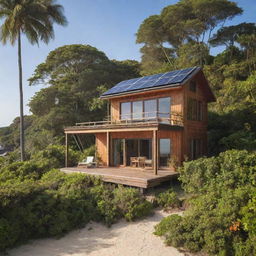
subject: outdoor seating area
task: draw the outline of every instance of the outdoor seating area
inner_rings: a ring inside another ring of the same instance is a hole
[[[152,159],[147,159],[146,157],[140,156],[142,157],[131,157],[130,159],[130,163],[131,167],[143,168],[143,169],[147,167],[152,167]]]

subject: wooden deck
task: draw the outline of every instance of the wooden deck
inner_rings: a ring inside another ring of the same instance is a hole
[[[150,188],[156,186],[165,181],[167,181],[177,177],[178,173],[170,170],[158,170],[158,175],[154,175],[153,170],[146,170],[138,168],[124,167],[106,167],[94,168],[72,167],[67,167],[60,170],[66,173],[76,173],[74,172],[82,173],[99,176],[101,177],[103,181],[113,183],[127,185],[141,188],[145,189],[146,188]]]

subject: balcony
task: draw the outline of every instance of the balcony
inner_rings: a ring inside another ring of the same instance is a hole
[[[162,125],[160,126],[177,127],[183,127],[183,116],[179,113],[174,113],[168,114],[170,113],[150,112],[145,112],[141,113],[137,113],[137,117],[130,118],[129,116],[122,115],[120,119],[118,120],[108,117],[107,120],[76,123],[76,126],[68,127],[64,130],[69,130],[69,131],[81,129],[84,130],[96,130],[100,129],[133,128],[140,128],[144,127],[157,126]]]

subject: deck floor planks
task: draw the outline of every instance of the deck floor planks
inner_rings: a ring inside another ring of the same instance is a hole
[[[95,168],[67,167],[60,170],[66,173],[72,173],[76,172],[99,176],[101,177],[103,181],[108,182],[126,185],[133,186],[141,188],[148,188],[153,187],[158,185],[162,182],[170,180],[174,177],[178,175],[176,172],[169,170],[158,170],[158,175],[154,175],[153,170],[146,170],[138,168],[118,167],[105,167]]]

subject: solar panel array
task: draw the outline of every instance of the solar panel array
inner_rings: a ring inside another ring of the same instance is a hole
[[[104,93],[102,96],[106,96],[116,94],[144,89],[159,87],[166,85],[181,84],[193,71],[197,69],[197,67],[192,67],[194,68],[188,68],[180,70],[173,71],[165,73],[142,77],[123,81],[119,83]]]

